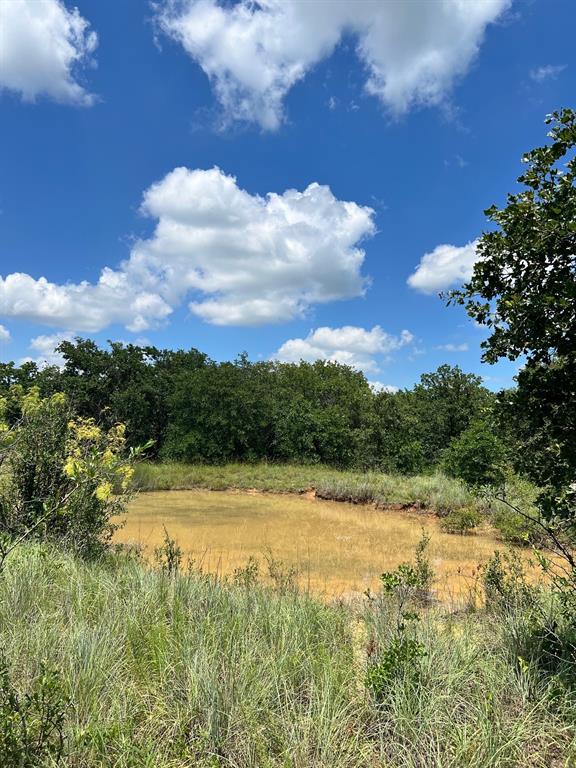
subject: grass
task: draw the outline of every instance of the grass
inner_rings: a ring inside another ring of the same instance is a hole
[[[344,471],[321,465],[300,465],[264,463],[248,464],[243,463],[220,465],[194,465],[167,462],[163,463],[141,463],[136,470],[134,485],[137,490],[181,490],[199,488],[214,490],[239,489],[254,489],[266,492],[299,493],[314,490],[320,498],[359,503],[394,504],[430,508],[442,514],[450,510],[479,503],[461,482],[447,477],[439,473],[423,476],[390,475],[374,472]]]
[[[68,755],[62,764],[67,768],[231,768],[489,768],[538,768],[574,765],[574,702],[565,691],[551,696],[547,685],[510,660],[510,627],[480,613],[454,616],[432,608],[423,613],[417,632],[426,649],[419,676],[398,675],[383,702],[376,702],[364,685],[368,651],[389,643],[392,621],[386,602],[356,608],[328,605],[292,590],[274,591],[247,578],[231,584],[196,572],[167,576],[123,555],[112,555],[100,563],[86,564],[56,550],[30,545],[15,552],[0,580],[0,641],[18,687],[25,690],[39,671],[42,658],[59,668],[72,703],[67,728]]]

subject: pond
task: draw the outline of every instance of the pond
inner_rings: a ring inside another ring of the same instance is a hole
[[[259,561],[261,573],[267,574],[267,558],[272,557],[297,570],[300,587],[329,597],[350,595],[377,588],[379,574],[412,559],[423,529],[430,535],[429,558],[436,574],[435,590],[441,599],[460,598],[472,586],[478,566],[489,558],[496,549],[504,546],[487,532],[463,536],[443,533],[435,516],[416,512],[377,510],[370,506],[324,501],[307,496],[194,490],[141,493],[131,504],[125,526],[115,534],[116,542],[142,544],[147,558],[153,557],[154,548],[162,544],[166,530],[182,549],[185,559],[190,558],[205,571],[227,576],[245,565],[251,555]]]

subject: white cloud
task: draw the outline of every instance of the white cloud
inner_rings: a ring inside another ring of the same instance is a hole
[[[73,338],[73,334],[69,333],[57,333],[50,335],[41,335],[31,339],[29,346],[30,350],[35,353],[33,357],[32,356],[20,361],[20,363],[27,361],[34,362],[41,367],[54,365],[60,367],[64,364],[64,359],[60,353],[56,352],[56,348],[64,341],[69,341]]]
[[[399,336],[388,334],[378,324],[370,330],[354,326],[346,326],[338,328],[322,327],[310,332],[305,338],[296,338],[287,340],[272,357],[284,362],[291,362],[325,360],[345,364],[367,373],[379,371],[376,356],[386,355],[412,342],[413,336],[409,331],[403,330]]]
[[[6,343],[10,341],[11,337],[9,330],[6,328],[1,324],[0,325],[0,343]]]
[[[89,25],[76,8],[69,10],[61,0],[0,0],[0,88],[18,92],[25,101],[33,101],[39,96],[46,96],[60,102],[65,102],[88,106],[95,100],[75,79],[75,71],[80,67],[90,63],[90,58],[97,45],[97,35],[88,29]]]
[[[436,349],[441,350],[452,352],[466,352],[469,348],[467,343],[456,344],[452,343],[448,343],[446,344],[437,346]]]
[[[550,79],[556,79],[562,71],[566,69],[566,65],[552,65],[548,65],[540,66],[530,71],[530,77],[534,82],[540,83]]]
[[[365,254],[358,244],[374,232],[373,209],[336,199],[328,187],[313,183],[302,192],[288,190],[281,194],[271,193],[264,197],[254,196],[239,188],[235,179],[216,168],[207,171],[177,168],[145,192],[142,207],[143,213],[158,220],[151,239],[136,241],[129,258],[116,269],[104,268],[97,283],[57,284],[17,272],[0,279],[0,316],[15,317],[60,328],[94,332],[116,322],[138,334],[165,322],[175,307],[188,298],[190,311],[213,325],[257,325],[287,321],[304,314],[311,305],[363,295],[366,281],[361,272]]]
[[[448,288],[452,286],[458,286],[469,280],[472,274],[474,264],[477,259],[476,249],[478,241],[472,241],[462,247],[446,244],[439,245],[431,252],[424,254],[414,273],[410,275],[407,281],[412,288],[424,293],[434,293]]]
[[[385,392],[393,394],[398,392],[400,388],[394,385],[386,385],[379,381],[370,380],[368,383],[373,391],[376,393],[381,392]]]
[[[257,122],[266,130],[276,130],[283,118],[283,101],[288,91],[318,63],[329,56],[346,33],[355,36],[357,54],[367,73],[366,90],[398,115],[417,105],[441,104],[457,77],[464,75],[478,52],[487,26],[496,20],[510,4],[512,0],[412,0],[408,2],[391,2],[323,0],[261,0],[257,3],[247,0],[234,4],[208,0],[166,0],[157,3],[159,26],[163,32],[181,44],[208,76],[228,119]]]

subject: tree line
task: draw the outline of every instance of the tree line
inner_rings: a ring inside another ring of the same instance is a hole
[[[446,365],[424,375],[414,387],[396,392],[374,391],[362,373],[339,363],[322,361],[310,363],[251,362],[244,353],[232,362],[217,362],[195,349],[174,351],[114,342],[105,350],[91,340],[78,339],[60,344],[63,366],[40,367],[30,362],[0,364],[0,394],[7,394],[11,388],[37,388],[43,398],[62,391],[79,417],[94,419],[105,430],[117,423],[125,423],[127,444],[134,446],[153,440],[152,457],[194,462],[260,461],[320,462],[340,467],[354,467],[414,473],[436,467],[451,442],[479,421],[489,431],[496,430],[496,396],[484,387],[480,377]]]

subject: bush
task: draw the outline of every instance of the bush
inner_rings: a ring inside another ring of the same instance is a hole
[[[64,693],[58,671],[45,665],[41,666],[40,674],[33,684],[30,692],[20,695],[12,684],[9,670],[4,658],[0,656],[0,765],[15,768],[37,768],[50,760],[50,764],[56,764],[63,758],[65,750],[64,727],[69,702]]]
[[[74,419],[65,396],[59,393],[43,400],[35,388],[24,395],[19,391],[11,392],[12,398],[19,401],[20,417],[11,428],[3,420],[7,400],[0,398],[0,460],[6,469],[0,485],[0,566],[15,544],[27,537],[48,538],[64,544],[83,556],[95,555],[109,541],[114,529],[110,519],[124,510],[132,474],[131,463],[139,451],[126,455],[123,425],[116,425],[105,433],[92,419]]]
[[[512,473],[508,473],[500,501],[496,501],[492,517],[492,523],[498,531],[501,538],[508,543],[525,546],[546,544],[544,531],[537,523],[540,514],[537,505],[538,490],[531,482]]]
[[[459,437],[452,441],[444,453],[442,464],[445,471],[448,475],[461,479],[472,486],[491,485],[501,485],[504,480],[504,447],[485,422],[477,421],[471,424]]]
[[[477,526],[481,524],[483,518],[480,512],[472,507],[464,507],[462,508],[453,510],[440,520],[440,526],[445,532],[450,533],[463,535],[472,533]]]

